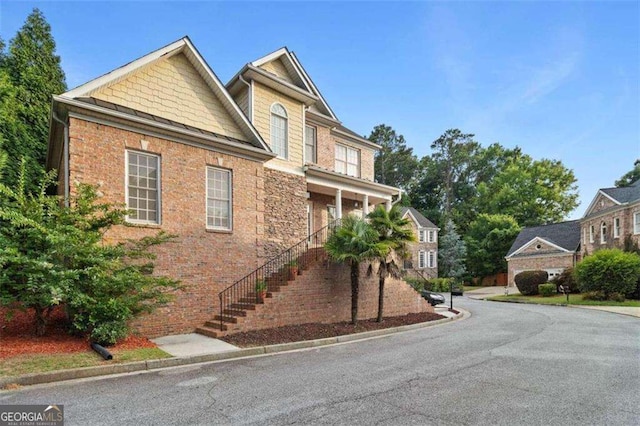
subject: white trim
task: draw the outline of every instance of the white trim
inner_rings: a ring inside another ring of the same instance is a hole
[[[289,135],[290,133],[289,128],[290,122],[289,118],[289,114],[285,106],[277,101],[272,103],[269,109],[270,115],[270,129],[269,127],[270,135],[270,139],[271,151],[277,154],[277,158],[289,161]],[[283,156],[279,155],[274,149],[273,130],[273,116],[275,116],[285,120],[285,124],[284,147],[285,155]],[[284,116],[274,112],[272,108],[276,105],[280,106],[284,110],[285,114]]]
[[[299,70],[305,78],[307,83],[311,86],[313,92],[318,98],[323,105],[329,113],[331,118],[337,121],[339,121],[338,119],[326,101],[309,76],[304,68],[298,60],[294,52],[290,52],[290,56]]]
[[[639,217],[640,219],[640,212],[636,212],[632,214],[632,216],[633,224],[632,222],[633,227],[634,235],[636,235],[640,234],[640,226],[635,226],[640,223],[640,220],[636,219],[636,217]]]
[[[272,62],[279,59],[283,56],[287,58],[289,64],[293,70],[297,75],[298,78],[308,92],[313,94],[313,90],[306,80],[304,76],[300,71],[293,59],[290,53],[286,47],[283,47],[263,57],[251,62],[250,64],[255,67],[259,67],[267,63]],[[289,70],[285,63],[285,69],[286,67],[288,72]]]
[[[305,174],[301,167],[297,166],[289,166],[280,164],[271,161],[263,163],[264,167],[270,169],[285,173],[287,173],[298,176],[305,176]],[[280,157],[276,157],[280,159],[284,161],[284,159]]]
[[[592,224],[590,224],[589,227],[589,243],[592,244],[595,242],[595,226]]]
[[[361,162],[361,151],[357,148],[345,144],[339,143],[335,143],[334,156],[334,172],[357,178],[361,178],[362,165]],[[338,160],[336,151],[339,147],[345,149],[345,157],[344,161],[345,167],[345,171],[343,172],[337,170],[336,164]],[[349,169],[349,165],[354,165],[353,163],[349,163],[349,149],[357,154],[357,174],[353,175],[348,173]]]
[[[613,220],[613,230],[612,232],[614,240],[615,238],[619,238],[621,234],[621,230],[622,230],[620,217],[614,217]],[[616,226],[616,221],[617,223],[618,226]]]
[[[437,267],[437,255],[436,251],[432,250],[429,250],[427,253],[427,268],[432,269],[438,268]],[[430,261],[432,255],[433,257],[433,263],[432,265]]]
[[[363,145],[370,149],[374,151],[378,151],[383,147],[359,136],[354,135],[350,133],[345,132],[337,128],[331,128],[330,132],[338,136],[349,140],[349,142],[358,144],[359,145]]]
[[[209,230],[231,232],[233,231],[233,174],[232,170],[216,166],[206,165],[205,170],[205,227]],[[229,227],[223,227],[209,226],[208,221],[208,198],[209,188],[208,184],[209,180],[209,170],[214,170],[226,172],[228,176],[229,204]]]
[[[604,192],[600,189],[592,201],[589,205],[583,217],[583,219],[587,217],[594,206],[599,196],[602,195],[614,202],[614,203],[618,205],[622,205],[623,204],[619,202]]]
[[[427,266],[427,251],[423,250],[419,250],[418,253],[418,265],[417,269],[425,269]]]
[[[600,227],[600,244],[606,244],[607,240],[606,241],[606,236],[607,226],[605,221],[602,221]]]
[[[508,259],[514,256],[523,251],[527,248],[531,246],[534,242],[542,242],[555,248],[563,252],[570,253],[572,253],[572,251],[568,250],[557,245],[541,237],[535,237],[508,256],[505,258]]]
[[[130,210],[129,203],[129,153],[134,152],[140,155],[144,155],[157,158],[157,186],[156,190],[157,194],[156,204],[157,212],[157,220],[155,221],[133,219],[127,214],[125,217],[126,222],[134,224],[151,225],[162,225],[162,186],[161,155],[142,150],[130,148],[125,148],[125,195],[125,205],[127,210]]]

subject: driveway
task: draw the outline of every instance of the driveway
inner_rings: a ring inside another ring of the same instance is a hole
[[[185,367],[147,373],[28,388],[19,391],[0,393],[0,404],[65,404],[66,425],[176,424],[295,424],[470,425],[474,424],[507,425],[534,424],[545,425],[640,424],[637,396],[640,391],[640,321],[636,318],[597,311],[545,306],[496,303],[457,297],[453,303],[472,312],[472,316],[466,320],[377,339],[276,355]]]

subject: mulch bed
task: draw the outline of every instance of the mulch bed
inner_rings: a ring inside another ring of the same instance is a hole
[[[32,310],[23,311],[15,310],[13,316],[10,320],[6,320],[7,308],[0,308],[0,360],[20,355],[37,354],[68,353],[87,352],[91,351],[88,339],[69,335],[63,308],[57,308],[53,310],[50,317],[46,335],[41,337],[35,335],[34,315]],[[157,347],[154,343],[143,337],[135,336],[130,336],[113,347],[115,349],[132,349]]]
[[[221,339],[231,344],[242,347],[251,347],[318,339],[338,336],[419,323],[437,320],[446,318],[438,314],[426,312],[393,317],[384,317],[381,323],[371,320],[359,320],[355,326],[348,322],[344,322],[329,324],[319,324],[313,323],[280,327],[234,334],[222,337]]]

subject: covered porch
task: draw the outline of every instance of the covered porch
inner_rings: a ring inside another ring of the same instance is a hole
[[[308,236],[335,220],[350,214],[354,214],[364,217],[379,204],[384,204],[390,209],[392,204],[400,198],[401,190],[390,186],[380,184],[359,178],[349,176],[318,167],[309,165],[305,167],[307,186],[307,214]]]

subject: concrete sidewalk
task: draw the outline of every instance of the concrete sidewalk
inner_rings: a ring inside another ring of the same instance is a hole
[[[565,305],[572,308],[596,310],[631,316],[640,318],[640,307],[603,306],[571,305]],[[478,300],[484,300],[490,297],[496,296],[505,295],[505,286],[498,286],[496,287],[485,287],[478,289],[465,292],[465,295],[470,298]],[[516,286],[512,287],[508,287],[508,295],[515,295],[520,294]]]

